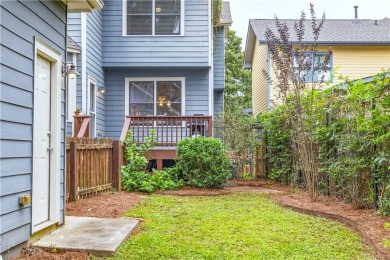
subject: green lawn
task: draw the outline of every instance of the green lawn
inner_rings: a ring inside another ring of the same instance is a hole
[[[144,218],[145,222],[139,226],[138,232],[131,237],[119,250],[113,259],[372,259],[371,250],[363,245],[358,236],[342,225],[325,219],[311,217],[281,208],[265,195],[250,193],[238,193],[231,195],[212,197],[184,197],[153,195],[147,198],[137,207],[129,212],[127,216]]]

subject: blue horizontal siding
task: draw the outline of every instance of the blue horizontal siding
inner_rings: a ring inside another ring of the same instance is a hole
[[[213,59],[214,71],[214,89],[223,89],[224,87],[224,82],[225,78],[224,76],[225,72],[224,49],[225,44],[224,43],[224,29],[223,27],[221,28],[217,28],[215,33],[216,35],[216,43],[214,51]]]
[[[0,1],[0,14],[1,18],[0,31],[1,35],[0,40],[0,67],[1,71],[0,78],[0,165],[0,220],[1,224],[0,233],[1,246],[0,252],[7,250],[29,239],[31,228],[31,208],[18,206],[18,197],[22,194],[31,194],[32,166],[32,155],[33,145],[32,141],[33,117],[33,103],[34,63],[35,59],[34,46],[36,38],[46,43],[49,47],[59,52],[65,63],[66,7],[59,1],[44,1],[33,0],[29,1]],[[64,124],[62,124],[61,148],[61,168],[60,175],[64,175]],[[64,120],[65,107],[64,85],[62,85],[62,116]]]
[[[214,92],[214,113],[215,115],[222,112],[223,110],[223,103],[224,99],[223,97],[224,93],[223,90],[217,90],[215,91]]]
[[[122,36],[122,14],[123,2],[118,0],[106,0],[103,12],[103,67],[149,67],[153,66],[168,67],[172,66],[189,67],[207,67],[209,64],[209,25],[209,0],[184,0],[184,36]]]
[[[186,98],[185,103],[185,115],[201,114],[208,115],[209,111],[208,103],[209,97],[209,69],[163,69],[159,69],[114,69],[106,72],[106,84],[107,88],[105,93],[106,97],[106,135],[118,139],[123,127],[125,115],[125,78],[132,77],[185,77],[185,94]]]
[[[105,86],[104,77],[104,72],[102,66],[102,23],[102,11],[94,11],[94,12],[86,14],[86,47],[87,45],[86,53],[87,75],[90,76],[96,80],[96,91],[100,87]],[[104,136],[105,130],[105,95],[98,92],[96,94],[96,134]]]

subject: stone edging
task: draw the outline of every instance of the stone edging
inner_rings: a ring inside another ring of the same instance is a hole
[[[355,221],[346,217],[330,213],[323,212],[309,209],[306,209],[290,205],[284,204],[278,201],[276,201],[278,205],[282,206],[282,207],[290,209],[299,213],[301,213],[318,217],[321,217],[329,219],[335,220],[344,224],[351,228],[355,231],[359,233],[359,234],[363,239],[374,251],[377,256],[384,260],[388,259],[386,255],[387,255],[382,248],[378,247],[377,245],[370,237],[361,225]]]

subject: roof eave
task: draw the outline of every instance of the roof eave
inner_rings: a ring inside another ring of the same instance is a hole
[[[390,41],[378,42],[367,41],[353,42],[344,42],[326,41],[317,41],[316,44],[321,45],[390,45]],[[265,40],[259,40],[260,44],[267,44],[269,43]],[[311,44],[315,42],[311,41],[303,41],[303,43],[307,44]],[[298,44],[300,42],[293,41],[290,43],[294,44]]]
[[[247,35],[244,53],[244,59],[243,68],[246,69],[250,69],[252,68],[252,64],[254,51],[255,44],[257,40],[257,38],[254,33],[254,32],[249,20]]]

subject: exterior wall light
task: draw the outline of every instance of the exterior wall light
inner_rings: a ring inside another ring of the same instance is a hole
[[[105,90],[104,86],[100,86],[99,88],[98,86],[98,92],[102,94],[106,93],[105,92]]]
[[[78,71],[77,72],[76,68],[74,64],[63,64],[62,68],[62,72],[66,74],[66,75],[70,77],[69,78],[73,79],[80,75]]]

